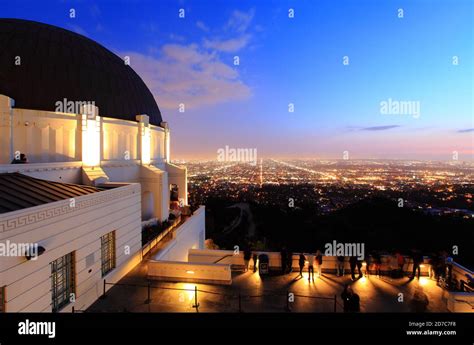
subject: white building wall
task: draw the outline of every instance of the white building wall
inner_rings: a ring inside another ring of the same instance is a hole
[[[103,152],[102,156],[102,160],[107,161],[114,161],[135,160],[139,159],[138,146],[139,134],[137,122],[108,118],[103,118],[103,143],[102,148]]]
[[[64,162],[60,163],[43,163],[21,164],[0,164],[0,173],[11,173],[16,172],[36,178],[43,179],[51,181],[68,183],[81,184],[82,182],[82,162]]]
[[[172,164],[166,163],[165,168],[168,173],[168,183],[177,185],[178,189],[178,197],[181,203],[182,200],[183,205],[188,205],[187,179],[187,169],[184,167],[180,167]]]
[[[12,110],[13,100],[6,96],[0,94],[0,164],[6,164],[11,162],[11,136]]]
[[[8,241],[16,243],[37,243],[47,250],[36,260],[27,261],[24,257],[2,257],[0,269],[0,286],[6,286],[6,311],[11,312],[30,312],[51,311],[51,292],[50,263],[55,260],[71,252],[75,251],[76,302],[65,307],[62,311],[69,312],[73,306],[77,309],[85,309],[102,294],[103,282],[101,275],[101,263],[100,236],[116,230],[116,268],[105,277],[107,281],[116,282],[141,261],[140,184],[133,184],[122,187],[75,198],[76,207],[70,207],[69,199],[0,215],[0,241]],[[86,267],[86,257],[92,254],[94,257],[92,266]]]
[[[12,129],[13,137],[13,152],[17,151],[26,154],[29,162],[33,163],[56,162],[66,162],[80,160],[80,153],[77,147],[78,133],[77,128],[78,117],[74,114],[59,113],[34,110],[13,108]]]
[[[163,128],[156,126],[150,125],[151,142],[151,146],[150,157],[152,162],[156,164],[164,163],[165,159],[165,132]]]
[[[174,234],[174,238],[152,259],[156,260],[179,261],[184,262],[188,261],[188,249],[204,249],[205,233],[205,207],[201,206],[198,210],[196,210],[192,216],[178,228]]]
[[[62,162],[81,161],[82,157],[82,143],[81,122],[82,116],[78,114],[52,112],[28,109],[12,108],[14,101],[6,96],[0,94],[0,164],[9,164],[13,158],[12,154],[16,151],[26,154],[30,163]],[[139,145],[140,135],[138,122],[102,117],[102,128],[101,139],[102,147],[101,157],[103,161],[132,161],[140,159]],[[150,155],[152,162],[159,164],[165,162],[166,149],[165,136],[165,130],[158,126],[150,125],[151,133]]]

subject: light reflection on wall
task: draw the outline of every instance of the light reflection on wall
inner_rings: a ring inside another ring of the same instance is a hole
[[[82,114],[82,161],[85,166],[98,166],[100,163],[100,116],[95,116],[91,117],[86,114]]]

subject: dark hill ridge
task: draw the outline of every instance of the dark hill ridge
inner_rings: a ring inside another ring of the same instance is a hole
[[[396,200],[378,197],[357,202],[345,208],[326,215],[318,215],[312,208],[302,208],[289,211],[275,206],[265,206],[252,203],[251,208],[257,231],[255,240],[265,241],[268,250],[279,251],[283,245],[290,247],[295,251],[313,251],[324,248],[324,244],[336,240],[340,242],[360,242],[365,243],[366,250],[380,250],[389,252],[398,248],[408,254],[412,248],[419,248],[426,254],[443,249],[451,251],[453,245],[458,245],[460,253],[459,261],[469,267],[474,267],[474,239],[473,234],[474,220],[456,217],[427,215],[421,212],[398,207]],[[222,248],[233,248],[235,244],[244,245],[246,231],[245,226],[228,236],[219,236],[220,232],[235,214],[231,214],[223,205],[228,205],[228,201],[213,200],[207,209],[208,234]]]

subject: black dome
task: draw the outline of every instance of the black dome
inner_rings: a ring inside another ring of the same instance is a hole
[[[57,101],[61,101],[65,98],[69,101],[94,101],[99,108],[99,115],[134,121],[136,115],[145,114],[149,115],[151,124],[160,125],[162,120],[160,111],[150,91],[140,77],[120,58],[99,44],[83,36],[61,28],[41,23],[16,19],[0,19],[0,93],[14,99],[16,108],[20,108],[55,111]],[[21,57],[21,66],[14,65],[16,56]]]

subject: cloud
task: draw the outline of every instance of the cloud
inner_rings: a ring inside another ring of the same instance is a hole
[[[216,37],[209,39],[204,39],[203,43],[205,48],[212,49],[223,52],[228,53],[236,52],[246,47],[252,39],[252,34],[249,33],[248,30],[253,20],[256,11],[252,9],[247,12],[236,10],[232,12],[231,16],[221,31],[226,33],[229,36],[235,36],[230,38]]]
[[[456,131],[459,133],[465,133],[474,132],[474,128],[469,128],[467,129],[463,129]]]
[[[204,39],[204,47],[226,52],[235,52],[240,50],[246,46],[250,42],[251,35],[245,34],[240,37],[226,40],[210,40]]]
[[[252,9],[247,12],[236,10],[233,11],[231,16],[226,25],[226,28],[240,33],[247,31],[254,17],[255,13],[255,9],[252,8]]]
[[[182,42],[186,40],[184,36],[179,35],[172,33],[169,34],[169,39],[173,41],[178,41]]]
[[[185,104],[186,110],[196,108],[204,107],[222,103],[245,100],[252,96],[251,89],[241,80],[238,70],[231,65],[224,63],[221,54],[237,52],[247,46],[252,38],[252,34],[247,32],[256,12],[252,8],[249,12],[233,11],[228,21],[220,28],[218,36],[208,37],[211,30],[203,21],[197,21],[196,26],[202,31],[204,36],[198,43],[184,44],[184,37],[170,34],[171,42],[161,47],[148,46],[146,52],[126,52],[117,55],[124,56],[129,56],[131,66],[143,79],[153,94],[161,109],[177,110],[181,102]],[[152,22],[141,23],[141,28],[150,32],[156,32],[158,27]]]
[[[159,57],[133,52],[119,54],[122,56],[130,56],[131,66],[143,79],[153,94],[160,108],[173,110],[177,109],[180,103],[184,103],[187,109],[191,109],[228,102],[248,99],[251,95],[251,89],[241,81],[236,70],[222,62],[216,53],[209,52],[201,48],[196,44],[185,45],[179,44],[168,44],[159,49]]]
[[[197,21],[196,24],[197,27],[205,32],[209,32],[209,28],[201,21]]]
[[[360,130],[367,131],[376,131],[389,130],[391,129],[401,127],[398,125],[387,125],[385,126],[379,126],[365,127],[360,129]]]

